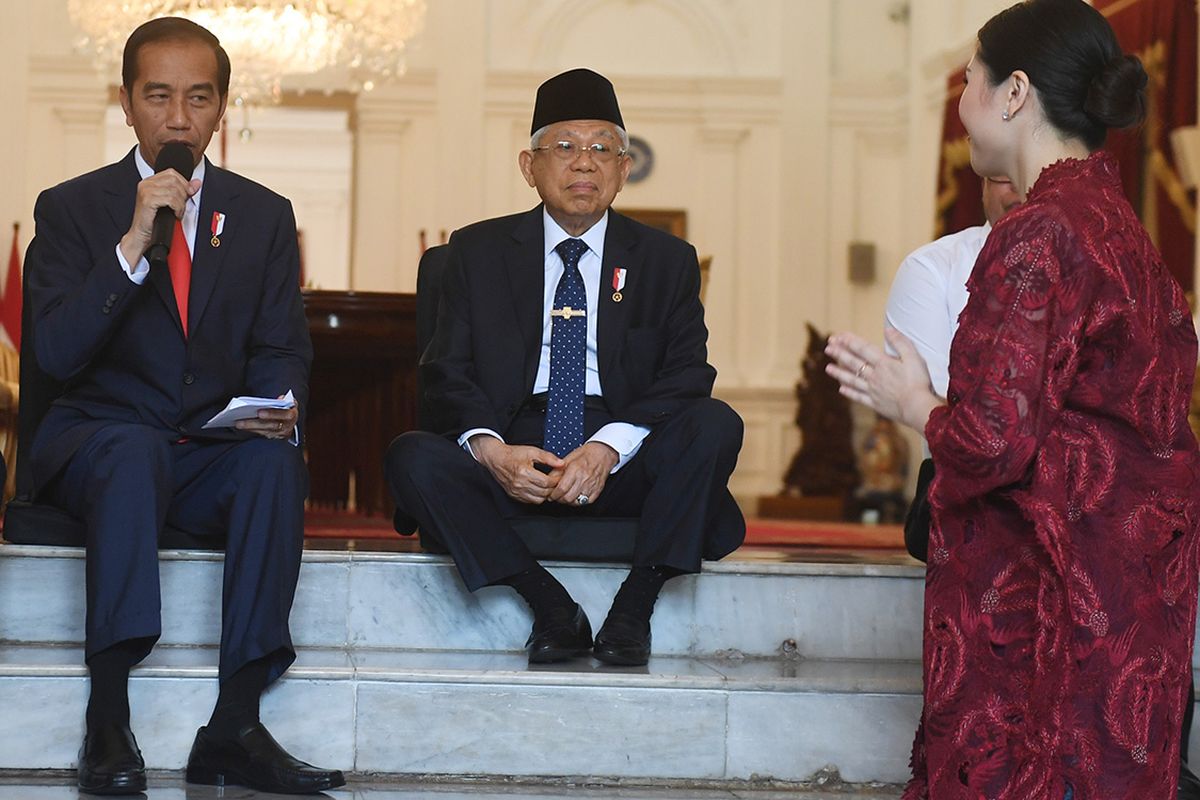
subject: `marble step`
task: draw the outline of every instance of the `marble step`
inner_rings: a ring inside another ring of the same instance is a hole
[[[518,654],[308,649],[264,699],[264,719],[285,745],[307,760],[359,773],[503,776],[577,776],[607,779],[803,781],[832,766],[845,781],[897,783],[906,777],[910,743],[920,710],[920,663],[908,661],[854,661],[653,657],[649,667],[616,669],[588,661],[532,669]],[[79,648],[48,645],[0,645],[0,769],[69,769],[75,764],[88,685]],[[184,764],[196,727],[205,721],[216,696],[216,652],[208,647],[159,647],[132,675],[130,685],[133,724],[149,768],[178,769]]]
[[[658,786],[619,785],[605,787],[568,782],[456,781],[351,781],[344,788],[326,793],[335,800],[562,800],[565,796],[577,800],[896,800],[902,787],[881,785],[835,785],[827,788],[738,786]],[[147,796],[153,800],[264,800],[280,797],[241,789],[185,785],[177,773],[151,774]],[[0,800],[80,800],[74,784],[62,776],[35,774],[0,777]]]
[[[671,656],[741,655],[756,658],[786,654],[818,659],[920,659],[924,568],[914,563],[792,563],[746,558],[741,551],[725,561],[705,564],[703,573],[670,581],[660,598],[652,621],[655,654]],[[525,605],[507,588],[487,588],[472,595],[466,591],[447,557],[406,553],[306,551],[292,617],[293,640],[301,647],[474,651],[520,651],[529,632],[530,618]],[[83,641],[84,565],[82,550],[0,544],[0,642],[77,644]],[[164,551],[161,556],[164,644],[209,645],[218,642],[222,555],[210,552]],[[552,562],[547,565],[582,604],[596,628],[600,625],[627,566]]]

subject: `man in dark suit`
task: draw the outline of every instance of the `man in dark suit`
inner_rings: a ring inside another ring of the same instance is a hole
[[[721,558],[742,543],[746,525],[726,486],[742,442],[742,421],[727,405],[710,397],[715,371],[708,363],[696,254],[689,244],[609,210],[631,169],[627,137],[612,83],[590,70],[577,69],[547,80],[537,91],[530,148],[518,156],[522,174],[544,203],[530,212],[484,221],[455,232],[450,241],[443,299],[433,340],[420,362],[428,400],[442,414],[441,435],[413,431],[396,438],[386,455],[387,476],[398,508],[450,551],[469,590],[496,584],[512,586],[530,605],[535,619],[527,647],[531,664],[560,661],[592,652],[600,661],[620,665],[645,665],[650,651],[650,617],[662,585],[673,576],[700,571],[701,558]],[[593,643],[589,620],[564,587],[534,559],[506,521],[520,514],[641,515],[634,563]]]
[[[130,668],[146,656],[161,633],[157,541],[164,524],[226,539],[218,701],[208,725],[199,729],[188,763],[188,781],[213,784],[236,783],[276,792],[315,791],[344,783],[340,772],[317,769],[286,754],[259,722],[259,695],[295,659],[287,623],[300,564],[307,472],[298,446],[299,408],[265,410],[233,429],[202,430],[201,426],[235,395],[278,397],[292,390],[301,407],[306,402],[311,350],[298,287],[298,255],[294,217],[289,202],[257,184],[213,166],[202,156],[225,111],[230,73],[229,59],[212,33],[182,18],[161,18],[138,27],[125,45],[120,101],[139,144],[121,161],[42,192],[35,209],[36,234],[27,263],[36,356],[42,369],[65,385],[46,415],[33,442],[32,465],[39,496],[83,520],[87,532],[86,654],[91,686],[77,780],[82,791],[100,794],[132,794],[146,788],[144,764],[129,725],[127,682]],[[156,211],[167,206],[177,218],[168,264],[146,261]],[[152,171],[161,149],[170,142],[186,145],[193,172]]]

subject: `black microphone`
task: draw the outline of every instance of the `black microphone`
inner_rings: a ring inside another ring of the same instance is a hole
[[[147,260],[152,264],[166,264],[173,236],[176,219],[175,211],[168,205],[158,208],[154,220],[150,245],[146,253]],[[192,153],[186,144],[172,142],[164,145],[161,149],[154,165],[155,174],[172,168],[186,179],[190,179],[194,168]]]

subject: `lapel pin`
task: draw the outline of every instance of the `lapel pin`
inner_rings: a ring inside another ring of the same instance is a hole
[[[226,215],[220,212],[214,212],[212,217],[211,230],[212,231],[211,246],[215,248],[220,246],[221,242],[219,236],[223,231]]]
[[[618,303],[622,301],[623,297],[622,291],[625,285],[627,269],[619,268],[614,268],[612,285],[614,290],[612,297],[613,301]]]

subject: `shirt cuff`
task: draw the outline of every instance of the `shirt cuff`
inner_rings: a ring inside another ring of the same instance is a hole
[[[612,422],[601,427],[588,441],[600,442],[610,447],[618,454],[619,460],[609,474],[615,473],[637,454],[645,438],[650,432],[649,428],[623,422]]]
[[[484,428],[475,428],[467,431],[458,438],[458,444],[462,447],[478,462],[478,458],[469,445],[469,441],[474,435],[483,434],[489,435],[503,442],[505,441],[502,436],[493,430]]]
[[[137,263],[136,267],[131,268],[124,256],[118,243],[116,250],[116,255],[119,263],[122,269],[130,280],[137,285],[142,285],[148,275],[150,270],[150,266],[147,259],[143,256]]]

